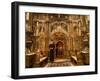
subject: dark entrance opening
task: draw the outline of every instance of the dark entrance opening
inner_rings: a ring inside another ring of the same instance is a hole
[[[63,42],[62,41],[58,41],[56,45],[56,58],[63,58],[64,56],[64,55]]]

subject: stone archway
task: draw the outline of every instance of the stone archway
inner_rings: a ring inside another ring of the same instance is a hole
[[[54,52],[55,50],[54,55],[55,59],[58,58],[65,59],[66,58],[67,50],[66,52],[67,48],[67,38],[68,34],[63,28],[62,29],[60,25],[59,27],[56,28],[58,29],[53,30],[50,35],[50,40],[54,40],[53,41],[55,45],[55,49]]]

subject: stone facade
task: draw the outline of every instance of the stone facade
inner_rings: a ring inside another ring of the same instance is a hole
[[[63,53],[62,58],[71,60],[71,59],[75,60],[75,59],[71,57],[74,56],[77,58],[76,63],[76,65],[80,65],[89,64],[89,16],[87,15],[81,15],[63,14],[57,14],[39,13],[30,13],[26,12],[25,15],[26,13],[26,51],[28,48],[30,53],[31,52],[37,53],[38,50],[40,53],[40,58],[47,56],[48,58],[49,49],[49,45],[52,41],[55,45],[55,59],[57,54],[56,47],[59,52],[60,46]],[[84,59],[88,60],[85,62],[82,60]],[[30,41],[29,43],[27,42]],[[27,55],[27,50],[26,53]]]

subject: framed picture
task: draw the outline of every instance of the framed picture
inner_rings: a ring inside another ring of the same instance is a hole
[[[15,79],[34,78],[62,76],[80,75],[93,74],[97,74],[97,7],[95,6],[89,6],[73,5],[55,4],[41,3],[21,2],[12,2],[12,53],[12,61],[11,77]]]

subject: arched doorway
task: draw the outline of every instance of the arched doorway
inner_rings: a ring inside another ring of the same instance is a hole
[[[63,58],[64,56],[64,45],[62,41],[58,41],[56,44],[56,58]]]
[[[50,34],[50,40],[53,40],[55,46],[54,51],[54,58],[55,62],[57,60],[62,60],[66,59],[67,53],[67,38],[68,34],[67,31],[66,31],[60,26],[57,27],[57,28],[53,30]]]

